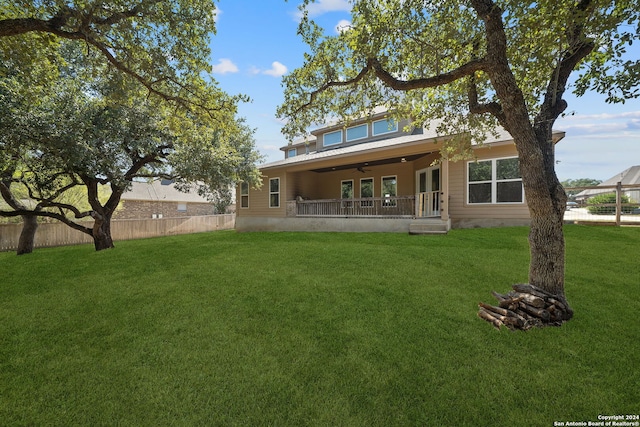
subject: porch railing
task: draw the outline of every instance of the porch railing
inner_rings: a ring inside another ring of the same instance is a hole
[[[296,207],[294,211],[296,216],[303,217],[373,217],[396,218],[412,218],[415,214],[415,196],[400,196],[396,197],[382,197],[339,199],[305,200],[295,201]]]

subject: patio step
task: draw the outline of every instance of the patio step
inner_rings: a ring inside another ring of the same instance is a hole
[[[422,234],[446,234],[448,231],[448,226],[445,221],[423,220],[417,220],[409,223],[409,234],[415,235]]]

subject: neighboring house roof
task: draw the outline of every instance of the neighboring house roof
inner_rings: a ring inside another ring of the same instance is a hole
[[[260,169],[266,169],[304,163],[310,163],[323,160],[330,158],[338,158],[342,156],[346,156],[365,151],[381,151],[396,146],[407,144],[420,144],[430,141],[434,141],[452,137],[438,134],[435,129],[437,127],[433,126],[432,127],[423,129],[423,133],[419,134],[406,135],[336,148],[331,148],[295,156],[264,164],[259,166]],[[501,128],[497,130],[497,135],[489,135],[483,144],[492,144],[502,142],[509,142],[513,140],[512,136],[505,130]],[[562,139],[566,133],[560,131],[553,131],[556,141]]]
[[[623,185],[640,185],[640,165],[636,165],[629,168],[599,184],[599,186],[615,186],[619,181]],[[589,190],[584,190],[576,195],[576,198],[582,198],[604,193],[609,193],[613,191],[612,189],[605,189],[601,190],[597,189],[587,189]]]
[[[168,183],[162,180],[155,180],[151,182],[132,182],[131,188],[122,195],[121,200],[150,201],[189,203],[210,203],[207,199],[200,196],[195,191],[188,193],[184,193],[177,190],[173,183]]]

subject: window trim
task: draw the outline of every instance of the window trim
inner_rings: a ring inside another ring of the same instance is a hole
[[[343,143],[343,134],[342,130],[338,130],[336,131],[328,132],[323,134],[322,136],[323,140],[323,147],[338,145]],[[325,138],[329,135],[334,135],[339,133],[340,137],[338,141],[339,142],[326,143]]]
[[[355,125],[347,128],[345,134],[345,140],[346,142],[350,142],[365,139],[369,137],[369,129],[368,125],[365,123],[363,124]],[[354,138],[349,138],[349,131],[358,128],[364,128],[365,130],[365,135],[363,136],[358,137]]]
[[[279,176],[274,178],[269,178],[269,208],[280,208],[281,205],[280,200],[280,180]],[[277,181],[278,191],[274,192],[275,191],[271,191],[271,182],[273,181]],[[272,195],[277,195],[278,197],[278,203],[276,206],[272,205]]]
[[[507,157],[502,157],[482,159],[478,159],[475,161],[467,161],[466,174],[466,204],[470,206],[481,206],[504,205],[522,205],[526,204],[524,190],[524,186],[522,182],[522,177],[518,178],[505,179],[497,180],[497,161],[502,160],[517,159],[519,163],[519,156],[505,156]],[[501,202],[497,201],[498,191],[497,192],[498,183],[505,183],[508,182],[520,182],[522,194],[521,201],[515,201]],[[474,163],[485,162],[489,161],[491,162],[491,180],[476,181],[472,182],[470,180],[470,171],[469,165]],[[470,186],[474,184],[486,184],[491,183],[491,202],[481,202],[475,203],[470,201]]]
[[[243,209],[249,209],[249,184],[245,182],[241,182],[240,185],[240,208]],[[243,200],[245,200],[246,197],[246,206],[242,206],[244,205]],[[245,186],[246,188],[246,193],[245,190]]]
[[[391,118],[386,118],[384,119],[377,120],[372,123],[372,135],[375,136],[387,134],[395,132],[399,131],[398,130],[398,122]],[[380,123],[381,122],[385,122],[387,123],[386,130],[381,132],[376,132],[376,123]],[[393,128],[389,130],[388,124],[389,122],[393,122]]]
[[[287,152],[287,157],[289,158],[297,156],[297,148],[289,148]],[[292,154],[293,151],[293,156]]]

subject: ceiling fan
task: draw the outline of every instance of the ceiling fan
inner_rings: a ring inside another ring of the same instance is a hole
[[[370,171],[370,169],[364,169],[364,167],[362,166],[358,166],[357,168],[356,166],[356,171],[363,173],[365,173]]]

